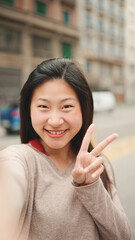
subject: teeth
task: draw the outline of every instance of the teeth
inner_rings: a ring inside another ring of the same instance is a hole
[[[64,131],[56,131],[58,132],[54,131],[49,131],[49,130],[47,131],[51,134],[58,135],[64,133]]]

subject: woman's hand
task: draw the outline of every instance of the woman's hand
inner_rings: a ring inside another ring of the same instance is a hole
[[[87,130],[82,142],[82,144],[79,153],[78,153],[74,169],[72,171],[72,175],[75,183],[82,185],[85,185],[90,184],[96,181],[104,170],[104,166],[102,165],[103,161],[102,157],[99,157],[99,155],[106,146],[118,137],[119,136],[115,133],[109,136],[104,140],[101,142],[90,152],[87,151],[91,140],[92,134],[94,130],[95,126],[94,124],[91,124]]]

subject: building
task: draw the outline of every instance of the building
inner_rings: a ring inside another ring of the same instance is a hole
[[[50,57],[63,57],[72,58],[80,62],[87,76],[88,82],[93,89],[108,89],[113,91],[118,101],[128,101],[133,95],[133,87],[134,83],[133,76],[134,62],[127,63],[129,52],[127,47],[125,53],[125,43],[131,41],[128,35],[128,29],[125,33],[125,27],[130,25],[124,21],[129,21],[131,15],[128,7],[129,17],[125,17],[125,1],[134,3],[134,0],[0,0],[0,104],[2,105],[12,101],[18,98],[20,89],[22,84],[27,78],[32,69],[43,60]],[[131,51],[133,57],[133,46]],[[129,71],[131,72],[129,81]],[[132,13],[134,11],[131,6]]]
[[[0,105],[2,106],[19,98],[19,94],[22,83],[25,82],[29,74],[35,66],[45,59],[51,57],[61,57],[73,58],[77,56],[80,36],[77,25],[76,0],[4,0],[0,0]]]
[[[124,37],[125,21],[124,17],[125,5],[124,0],[85,0],[83,1],[78,1],[78,20],[80,28],[81,34],[80,33],[81,38],[80,42],[81,46],[81,60],[85,70],[87,74],[88,80],[93,88],[108,89],[114,92],[116,96],[118,101],[124,101],[124,93],[125,91],[124,86],[125,82],[124,77],[124,68],[125,64],[124,49],[124,43],[125,45]]]
[[[125,99],[127,103],[135,103],[135,1],[133,0],[126,0],[125,3],[125,20],[126,18],[125,25]]]

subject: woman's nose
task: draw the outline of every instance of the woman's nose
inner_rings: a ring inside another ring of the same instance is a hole
[[[51,125],[53,127],[58,127],[63,124],[64,121],[62,117],[60,116],[54,115],[50,117],[49,117],[48,121],[49,125]]]

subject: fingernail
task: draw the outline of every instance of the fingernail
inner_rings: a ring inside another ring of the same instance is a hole
[[[119,137],[119,134],[115,133],[114,134],[114,135],[116,138]]]

